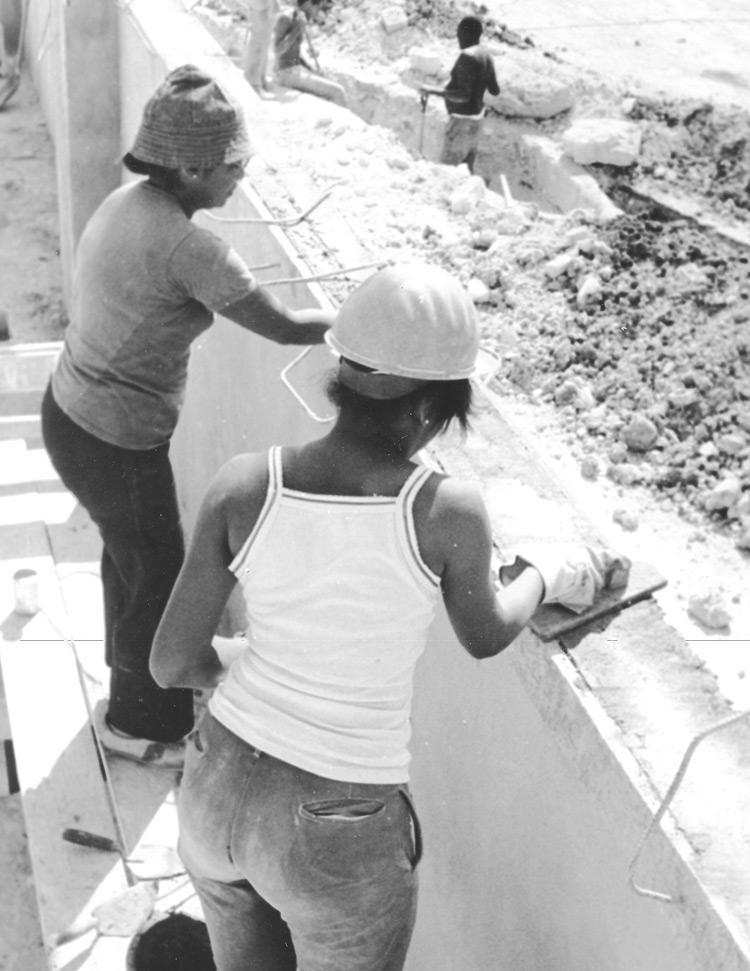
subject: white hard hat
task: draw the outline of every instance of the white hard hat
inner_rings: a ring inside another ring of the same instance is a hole
[[[479,348],[479,329],[473,301],[457,280],[441,268],[425,264],[410,263],[386,267],[368,278],[343,303],[332,328],[326,334],[326,341],[338,355],[378,374],[414,379],[408,383],[415,387],[422,381],[463,379],[476,373]]]

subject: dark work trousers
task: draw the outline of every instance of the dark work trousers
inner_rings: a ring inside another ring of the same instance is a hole
[[[83,430],[61,410],[48,386],[42,405],[42,429],[45,447],[63,483],[87,511],[99,529],[103,542],[101,565],[105,627],[105,659],[111,670],[107,719],[111,726],[139,738],[172,743],[184,737],[193,728],[193,693],[191,689],[161,689],[150,675],[148,664],[152,641],[184,559],[184,541],[179,515],[174,478],[169,458],[169,443],[149,450],[131,450],[112,445]]]

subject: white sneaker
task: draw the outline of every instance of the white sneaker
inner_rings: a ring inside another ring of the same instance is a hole
[[[186,739],[175,743],[165,743],[134,737],[111,727],[106,718],[106,700],[96,705],[94,712],[94,722],[99,740],[105,753],[144,765],[148,767],[177,771],[183,770],[184,765]]]

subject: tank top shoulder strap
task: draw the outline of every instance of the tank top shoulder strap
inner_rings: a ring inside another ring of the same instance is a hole
[[[281,446],[275,446],[269,449],[267,460],[268,468],[268,483],[264,502],[257,519],[247,538],[229,566],[229,570],[236,573],[247,555],[253,543],[261,531],[269,521],[283,489]]]
[[[414,502],[422,487],[432,474],[432,470],[424,466],[418,466],[407,480],[397,498],[398,516],[401,526],[403,541],[409,556],[421,576],[428,580],[431,585],[439,585],[440,579],[427,565],[423,560],[420,551],[414,522],[413,511]]]

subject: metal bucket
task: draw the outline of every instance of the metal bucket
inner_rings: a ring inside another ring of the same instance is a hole
[[[154,913],[130,942],[126,957],[126,971],[216,971],[206,926],[204,922],[183,913]]]

